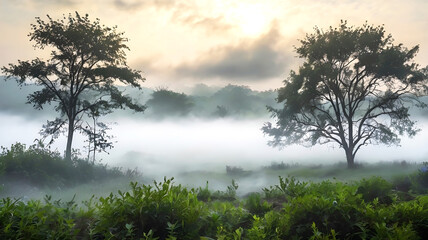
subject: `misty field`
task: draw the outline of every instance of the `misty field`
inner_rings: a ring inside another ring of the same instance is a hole
[[[2,224],[0,236],[4,239],[44,239],[48,238],[75,239],[290,239],[422,239],[428,229],[428,197],[422,193],[427,189],[427,173],[420,171],[409,176],[387,181],[380,177],[371,177],[362,180],[346,182],[337,180],[301,181],[294,177],[279,177],[279,183],[241,197],[236,196],[240,185],[234,181],[223,190],[210,190],[209,185],[193,188],[174,183],[173,178],[145,185],[133,181],[128,187],[102,197],[92,197],[82,202],[78,202],[75,197],[57,201],[48,195],[42,200],[3,198],[0,202],[1,206],[0,217]],[[95,192],[108,189],[108,185],[121,186],[118,181],[104,183],[88,184],[71,189],[65,192],[75,191],[81,194],[85,191]]]
[[[428,177],[427,164],[405,162],[373,163],[360,164],[358,168],[348,169],[345,164],[313,165],[286,164],[282,162],[275,162],[260,168],[249,170],[239,166],[225,166],[221,171],[205,170],[176,172],[173,178],[164,177],[155,180],[135,170],[113,168],[97,163],[89,163],[85,160],[74,159],[74,164],[70,165],[56,153],[34,145],[28,148],[16,143],[9,149],[3,149],[0,159],[3,173],[0,206],[0,238],[5,239],[291,239],[422,239],[428,230]]]

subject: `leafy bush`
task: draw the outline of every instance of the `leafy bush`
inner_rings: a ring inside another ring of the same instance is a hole
[[[18,200],[12,200],[8,198],[0,200],[0,239],[73,239],[77,232],[75,228],[73,217],[76,206],[74,202],[72,201],[65,203],[59,201],[51,202],[49,196],[45,200],[45,204],[38,200],[32,200],[25,203],[25,202]]]
[[[279,177],[279,181],[280,181],[279,185],[271,186],[268,188],[263,188],[264,193],[266,198],[269,199],[274,199],[286,201],[289,198],[291,198],[305,195],[307,191],[306,187],[308,183],[306,182],[302,182],[298,180],[294,177],[290,177],[284,178],[280,176]]]
[[[175,187],[172,183],[172,179],[167,179],[162,183],[155,182],[154,187],[149,185],[139,185],[136,183],[131,183],[132,191],[124,193],[119,191],[118,195],[111,195],[105,198],[100,198],[99,203],[96,204],[99,220],[93,223],[92,232],[96,232],[98,237],[107,238],[126,239],[142,238],[144,234],[152,231],[153,235],[162,239],[169,237],[174,237],[178,239],[194,239],[199,235],[199,231],[201,224],[200,218],[205,213],[205,208],[202,202],[198,201],[195,190],[189,190],[179,185]]]
[[[0,155],[0,165],[3,170],[3,182],[14,181],[23,181],[39,187],[66,187],[95,180],[100,180],[122,176],[125,174],[118,168],[108,168],[107,165],[97,164],[81,159],[75,157],[72,161],[66,161],[60,156],[59,152],[44,148],[44,145],[31,145],[28,149],[25,144],[17,143],[12,145],[10,149],[2,148]]]
[[[371,202],[372,201],[376,198],[378,198],[380,203],[385,204],[390,204],[392,203],[392,199],[391,195],[392,191],[392,184],[387,181],[386,180],[379,177],[372,177],[370,178],[361,180],[357,191],[358,194],[362,194],[362,198],[367,202]]]
[[[324,181],[319,183],[307,182],[303,183],[292,178],[285,179],[281,178],[278,186],[267,188],[285,196],[281,208],[273,208],[264,195],[259,193],[250,194],[246,199],[213,200],[214,193],[209,193],[208,186],[196,190],[174,185],[171,179],[166,179],[162,182],[151,185],[141,185],[131,182],[131,191],[111,194],[107,197],[98,199],[92,198],[79,207],[73,202],[52,201],[47,196],[44,203],[32,200],[28,201],[6,199],[0,200],[0,239],[178,239],[312,239],[316,240],[333,239],[423,239],[428,231],[428,196],[421,195],[412,200],[393,201],[389,204],[381,203],[382,196],[390,196],[389,188],[382,178],[373,178],[349,184],[335,181]],[[221,193],[232,195],[238,186],[233,182],[228,191]],[[373,189],[380,189],[379,194],[372,194]],[[201,203],[197,197],[207,200]]]
[[[236,190],[237,190],[239,186],[238,185],[235,181],[236,180],[232,180],[231,185],[227,186],[227,190],[225,192],[223,191],[217,191],[211,194],[211,198],[212,200],[229,201],[233,201],[237,200]]]
[[[272,205],[267,202],[266,200],[262,200],[261,195],[260,193],[251,193],[247,198],[244,206],[251,214],[259,216],[263,216],[264,214],[272,209]]]
[[[408,176],[397,176],[399,177],[395,177],[392,182],[392,185],[395,190],[403,192],[408,192],[412,187],[412,179]]]
[[[419,170],[413,177],[412,175],[412,185],[411,189],[415,192],[420,193],[427,193],[428,191],[428,162],[424,162],[422,167]]]
[[[213,202],[210,208],[211,212],[208,223],[211,227],[216,226],[216,232],[215,237],[218,239],[236,239],[237,235],[242,235],[242,230],[250,226],[251,222],[252,215],[247,211],[240,206],[236,207],[233,203],[229,202]]]
[[[199,187],[199,188],[197,192],[197,196],[198,200],[205,202],[207,202],[211,200],[211,193],[208,188],[208,180],[205,187],[206,188]]]

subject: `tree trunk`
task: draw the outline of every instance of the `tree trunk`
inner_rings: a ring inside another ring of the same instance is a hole
[[[96,154],[96,145],[97,147],[96,140],[96,119],[94,115],[93,120],[94,127],[93,132],[93,155],[92,164],[96,163],[95,162]]]
[[[350,168],[355,168],[354,160],[354,156],[352,152],[353,152],[352,149],[348,148],[349,149],[345,149],[347,161],[347,167]]]
[[[70,161],[71,161],[71,157],[72,143],[74,131],[74,121],[73,119],[69,119],[68,133],[66,149],[65,156],[65,160]]]

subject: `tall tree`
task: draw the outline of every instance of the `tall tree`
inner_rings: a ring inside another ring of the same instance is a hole
[[[133,102],[131,98],[125,95],[117,88],[116,84],[120,83],[141,89],[141,83],[145,80],[138,71],[130,69],[126,64],[126,56],[125,51],[130,49],[126,46],[127,38],[123,38],[123,33],[118,33],[116,27],[111,28],[100,24],[99,19],[91,21],[87,15],[81,16],[76,11],[75,15],[70,14],[58,20],[54,20],[48,15],[48,21],[44,21],[40,18],[36,18],[36,23],[31,25],[31,30],[29,34],[30,40],[35,42],[35,48],[43,49],[47,47],[52,50],[49,60],[36,59],[29,61],[18,61],[18,64],[11,64],[1,69],[7,74],[8,79],[14,77],[19,85],[24,85],[30,82],[40,86],[41,90],[34,92],[28,96],[27,103],[33,104],[36,109],[43,109],[44,104],[55,104],[55,110],[59,112],[60,116],[44,125],[44,133],[55,136],[62,131],[67,131],[67,141],[65,158],[71,161],[71,154],[74,132],[81,127],[82,118],[91,111],[107,114],[113,109],[127,107],[138,112],[144,111],[145,106]]]
[[[386,35],[383,26],[376,27],[366,24],[361,27],[348,27],[346,21],[342,21],[338,28],[330,28],[326,31],[316,28],[315,33],[306,35],[295,50],[304,61],[298,72],[291,71],[289,78],[284,81],[285,86],[279,89],[277,101],[283,104],[283,109],[268,108],[277,121],[275,126],[271,123],[266,123],[261,130],[274,138],[268,143],[274,146],[282,146],[294,143],[304,143],[309,145],[322,144],[332,142],[338,144],[345,151],[348,167],[353,168],[356,154],[362,146],[369,144],[384,144],[391,145],[400,143],[399,135],[407,134],[411,137],[417,133],[415,122],[409,118],[409,107],[413,105],[423,107],[417,96],[423,93],[426,74],[412,61],[418,49],[418,45],[407,50],[402,44],[394,45],[391,35]]]

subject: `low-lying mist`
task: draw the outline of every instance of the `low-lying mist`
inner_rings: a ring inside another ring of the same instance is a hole
[[[281,150],[267,145],[268,138],[264,136],[260,129],[264,122],[270,120],[266,118],[252,119],[234,119],[224,118],[212,120],[193,118],[172,118],[155,121],[155,120],[127,118],[114,119],[118,123],[113,125],[110,133],[115,136],[115,147],[111,149],[109,154],[99,154],[98,158],[102,158],[102,163],[125,168],[138,168],[145,176],[154,178],[166,176],[172,176],[179,172],[204,171],[225,172],[225,165],[241,167],[245,170],[250,170],[269,165],[273,162],[295,163],[312,165],[317,164],[328,164],[345,161],[343,150],[334,145],[324,145],[307,148],[302,146],[296,145],[286,147]],[[425,146],[428,141],[428,122],[419,122],[418,126],[422,129],[413,139],[402,137],[401,147],[377,145],[367,146],[361,149],[357,155],[356,162],[362,162],[396,161],[421,162],[426,161],[428,157],[428,150]],[[19,142],[31,145],[34,139],[39,138],[38,133],[43,121],[39,120],[33,121],[16,116],[0,114],[1,125],[0,130],[3,136],[0,140],[0,146],[8,147],[15,142]],[[85,144],[83,136],[77,136],[74,142],[74,148],[80,149],[82,156],[85,156],[84,148]],[[51,147],[63,152],[65,143],[65,137],[60,137]]]
[[[276,93],[272,91],[258,92],[243,86],[230,85],[218,88],[199,85],[190,90],[188,95],[164,89],[153,90],[145,89],[144,94],[129,91],[130,95],[147,104],[148,108],[144,114],[133,114],[129,111],[116,111],[100,120],[111,124],[108,134],[114,136],[114,148],[109,150],[109,154],[99,152],[96,157],[103,164],[124,169],[137,169],[144,177],[139,180],[149,183],[155,180],[161,181],[165,177],[175,177],[175,181],[194,187],[205,186],[207,180],[211,189],[223,190],[230,184],[232,179],[239,178],[239,192],[257,191],[262,187],[277,184],[278,173],[263,172],[259,174],[259,170],[274,163],[280,163],[292,166],[296,164],[314,167],[346,162],[344,151],[333,144],[307,148],[297,145],[289,146],[282,149],[274,148],[267,145],[269,138],[264,136],[261,128],[265,122],[271,121],[265,105],[279,107],[275,102]],[[42,111],[35,110],[25,103],[25,97],[33,88],[21,93],[12,82],[3,82],[4,86],[1,90],[0,100],[0,145],[7,148],[17,142],[29,145],[35,144],[35,139],[40,139],[39,131],[47,119],[52,120],[57,113],[48,107]],[[428,150],[425,146],[428,141],[428,123],[425,113],[414,110],[411,115],[419,119],[417,126],[422,130],[413,138],[402,137],[401,146],[370,145],[361,149],[356,156],[356,163],[397,162],[423,162],[428,160]],[[86,158],[86,137],[76,133],[72,146],[80,152],[82,158]],[[66,139],[63,135],[50,148],[63,154]],[[242,170],[244,174],[236,176],[226,174],[226,166],[235,167]],[[127,179],[124,183],[114,181],[105,185],[116,185],[116,188],[109,186],[99,191],[110,191],[127,185]],[[71,189],[69,191],[87,191],[93,194],[96,187],[88,185],[85,190]],[[328,171],[337,171],[332,176],[336,176],[347,167],[341,166]],[[26,193],[30,190],[24,186],[15,194]],[[296,174],[292,171],[280,174]]]

